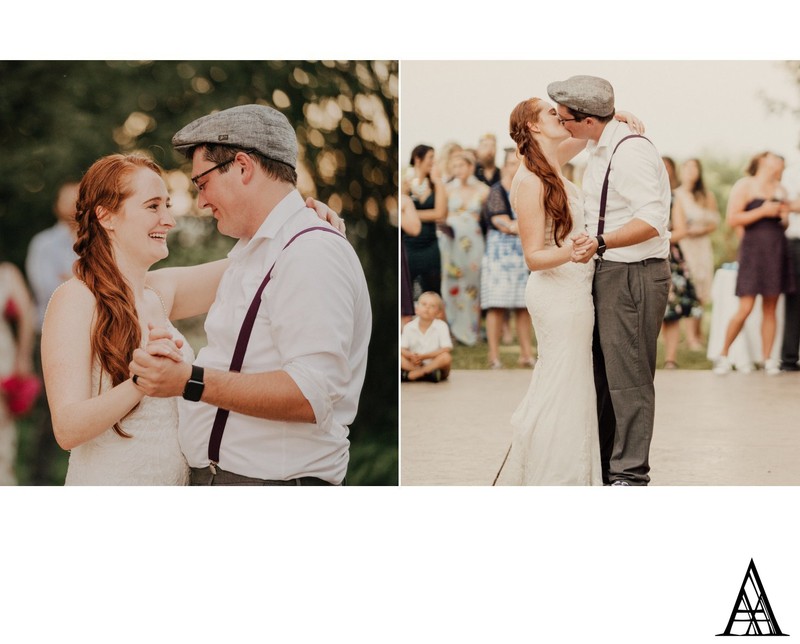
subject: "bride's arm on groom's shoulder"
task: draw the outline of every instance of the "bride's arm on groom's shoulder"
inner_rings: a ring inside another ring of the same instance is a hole
[[[630,112],[624,111],[615,111],[614,119],[627,124],[630,130],[634,133],[639,135],[644,134],[645,130],[644,124],[640,119]]]
[[[519,234],[522,244],[526,264],[531,271],[546,270],[569,262],[571,257],[571,242],[568,238],[561,246],[545,246],[546,218],[542,201],[542,185],[538,177],[530,176],[518,184],[516,198]]]
[[[221,278],[229,263],[228,258],[216,261],[185,267],[173,267],[150,271],[147,275],[147,284],[159,292],[164,302],[170,320],[179,320],[208,312],[215,298]]]
[[[179,320],[207,313],[215,298],[218,286],[229,262],[226,258],[216,261],[185,267],[172,267],[149,272],[147,276],[147,284],[159,292],[163,300],[170,320]],[[309,197],[306,201],[306,206],[314,210],[320,219],[329,223],[341,233],[345,234],[345,224],[339,215],[324,203]]]
[[[588,142],[588,139],[580,139],[570,138],[561,142],[558,147],[557,152],[558,161],[561,166],[567,163],[584,150]]]
[[[69,450],[101,434],[125,416],[144,397],[129,379],[99,395],[94,395],[91,384],[92,357],[91,338],[95,313],[95,297],[86,286],[77,280],[70,280],[57,289],[50,301],[45,318],[42,337],[42,361],[46,391],[56,440],[63,449]]]

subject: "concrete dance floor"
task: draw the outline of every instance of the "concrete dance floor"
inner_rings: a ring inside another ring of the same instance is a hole
[[[656,418],[651,454],[651,485],[800,485],[800,372],[770,377],[761,372],[716,376],[709,371],[658,371],[656,375]],[[446,383],[405,383],[401,385],[401,485],[491,485],[508,449],[511,437],[510,416],[526,391],[531,375],[528,369],[454,371]]]

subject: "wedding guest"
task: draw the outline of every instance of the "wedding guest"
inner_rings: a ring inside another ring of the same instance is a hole
[[[9,262],[0,261],[0,381],[14,375],[30,375],[33,371],[33,352],[35,321],[35,311],[32,299],[22,274],[17,267]],[[0,387],[0,485],[15,485],[17,481],[15,471],[15,465],[17,453],[17,430],[11,410]]]
[[[675,164],[671,157],[662,157],[668,176],[673,197],[670,210],[670,253],[669,260],[671,276],[671,284],[661,333],[664,341],[665,349],[665,358],[664,369],[678,369],[677,354],[680,336],[679,320],[689,317],[699,304],[682,252],[681,242],[685,239],[687,231],[686,217],[681,203],[674,199],[674,192],[678,182]]]
[[[470,154],[464,152],[454,155],[453,168],[456,177],[446,186],[448,211],[446,223],[449,232],[439,238],[443,263],[442,294],[445,305],[445,312],[453,337],[459,342],[471,347],[480,340],[480,317],[481,313],[479,293],[480,281],[480,267],[484,252],[484,240],[480,225],[481,212],[490,189],[474,176],[475,159]]]
[[[401,381],[425,380],[436,382],[446,379],[450,373],[452,344],[447,324],[439,318],[443,305],[442,298],[434,292],[426,292],[421,295],[417,303],[417,316],[403,328],[401,339]]]
[[[38,310],[37,327],[37,336],[34,347],[34,362],[37,373],[43,378],[41,364],[41,332],[46,309],[52,294],[59,285],[72,277],[73,264],[78,257],[73,248],[77,237],[76,208],[79,184],[75,182],[65,182],[58,190],[54,211],[57,220],[54,225],[35,235],[28,246],[25,268]],[[51,468],[61,450],[55,441],[47,396],[41,396],[37,402],[37,421],[32,425],[29,439],[31,459],[30,468],[31,484],[44,485],[52,482]]]
[[[701,328],[703,311],[703,307],[711,302],[711,292],[714,270],[713,250],[710,235],[717,229],[721,218],[715,195],[704,185],[702,167],[699,159],[693,158],[684,162],[680,168],[680,185],[674,190],[674,196],[685,214],[686,224],[686,233],[680,244],[681,252],[690,273],[700,305],[696,307],[688,321],[687,333],[689,348],[694,351],[701,350],[703,341]]]
[[[496,145],[496,135],[488,133],[480,137],[477,149],[475,153],[476,162],[474,172],[475,176],[481,181],[490,187],[499,181],[501,176],[500,170],[496,165],[497,148]]]
[[[800,287],[800,166],[793,166],[784,173],[783,184],[787,189],[788,196],[790,200],[790,212],[788,216],[788,226],[785,233],[788,240],[790,260],[792,265],[792,270],[796,287]],[[780,367],[782,371],[800,371],[800,318],[800,288],[796,288],[795,292],[785,294],[784,329],[782,341],[781,362]]]
[[[449,141],[444,144],[436,155],[436,160],[435,165],[438,169],[443,185],[452,180],[453,176],[451,167],[453,155],[464,150],[463,146],[457,142],[453,141]]]
[[[415,312],[414,307],[413,292],[405,247],[405,245],[401,244],[401,329],[413,318]],[[400,220],[401,230],[413,238],[421,233],[422,225],[412,199],[407,192],[407,182],[404,182],[401,198],[401,209]]]
[[[726,219],[730,226],[743,226],[744,232],[739,251],[739,266],[735,293],[739,298],[739,307],[727,326],[723,347],[712,371],[720,376],[731,372],[732,365],[728,357],[730,348],[753,309],[757,295],[762,295],[762,314],[761,337],[765,371],[769,375],[780,374],[779,362],[771,358],[776,332],[776,308],[780,294],[794,292],[795,285],[790,265],[787,240],[784,232],[788,219],[789,208],[786,191],[780,183],[784,165],[783,158],[770,152],[764,152],[753,158],[747,170],[747,176],[740,179],[732,187],[729,198]]]
[[[533,367],[535,362],[532,353],[532,323],[525,301],[525,291],[530,271],[527,267],[520,238],[517,217],[510,203],[509,196],[512,182],[521,162],[514,149],[508,149],[506,154],[499,181],[491,187],[486,206],[489,225],[481,268],[481,308],[486,311],[486,329],[489,367],[493,369],[503,368],[498,351],[503,330],[503,322],[507,311],[513,311],[516,319],[516,329],[520,347],[519,366]]]
[[[442,265],[437,232],[437,222],[444,221],[447,214],[447,195],[434,159],[434,149],[421,143],[412,150],[410,162],[413,170],[408,182],[408,193],[412,200],[422,224],[420,233],[414,237],[402,231],[402,242],[406,250],[412,287],[420,292],[430,291],[441,293],[441,275]]]

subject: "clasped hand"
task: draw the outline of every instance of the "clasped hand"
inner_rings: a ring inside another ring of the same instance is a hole
[[[597,249],[597,241],[595,237],[589,236],[586,231],[570,234],[570,239],[572,243],[572,248],[570,260],[577,263],[588,263],[593,257]]]
[[[129,367],[135,386],[146,395],[153,397],[169,397],[182,395],[187,381],[191,375],[191,365],[184,362],[181,350],[184,342],[180,339],[174,340],[167,329],[160,327],[156,327],[151,324],[148,342],[144,349],[136,349]]]

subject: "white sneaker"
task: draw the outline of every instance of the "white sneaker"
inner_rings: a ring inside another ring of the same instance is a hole
[[[732,365],[730,361],[727,356],[720,356],[715,363],[713,369],[713,373],[717,375],[725,375],[729,374],[732,370]]]
[[[765,362],[765,366],[764,366],[766,374],[770,376],[780,375],[781,371],[779,362],[774,359],[770,359]]]

